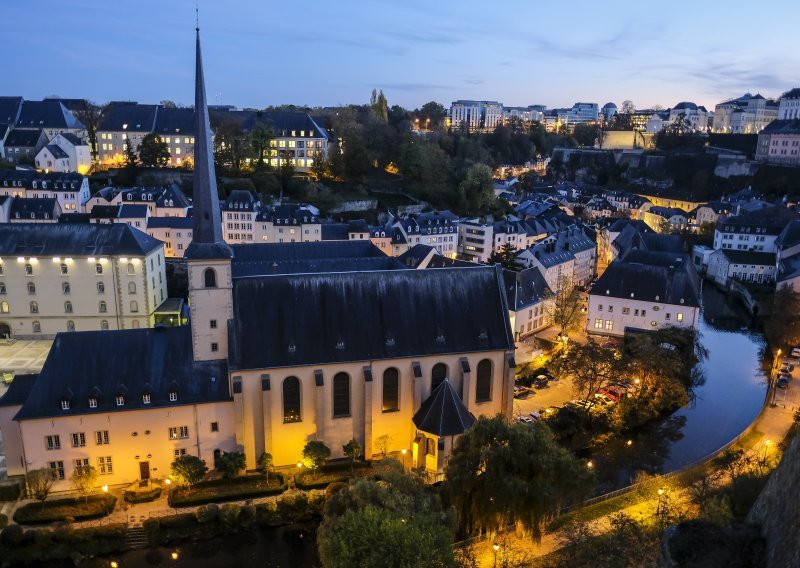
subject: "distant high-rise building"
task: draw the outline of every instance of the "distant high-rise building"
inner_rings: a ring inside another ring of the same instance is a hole
[[[458,100],[451,103],[450,115],[451,127],[455,129],[463,129],[471,131],[491,131],[499,125],[503,123],[503,104],[495,101],[486,101]]]

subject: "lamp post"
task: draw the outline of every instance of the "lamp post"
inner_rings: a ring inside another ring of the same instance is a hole
[[[498,543],[494,543],[492,549],[493,547],[494,561],[494,568],[496,568],[497,564],[497,554],[500,547]]]
[[[401,451],[402,457],[403,455],[402,461],[404,470],[405,472],[406,467],[406,463],[405,457],[407,453],[407,449],[403,448]]]
[[[171,500],[171,480],[168,476],[165,480],[165,484],[167,485],[168,492],[167,493],[168,504]]]
[[[108,497],[109,488],[107,484],[104,484],[101,488],[104,494],[105,507],[106,511],[106,515],[108,515],[109,514]]]

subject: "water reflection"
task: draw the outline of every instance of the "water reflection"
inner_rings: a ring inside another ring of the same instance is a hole
[[[704,291],[704,312],[699,327],[702,343],[709,355],[700,364],[704,381],[696,387],[691,402],[670,416],[645,428],[628,444],[626,439],[613,440],[597,460],[598,492],[603,492],[629,484],[639,471],[654,474],[673,471],[700,459],[713,452],[738,435],[756,418],[763,404],[767,381],[760,364],[761,352],[764,346],[762,336],[749,330],[750,318],[715,289],[708,285]]]

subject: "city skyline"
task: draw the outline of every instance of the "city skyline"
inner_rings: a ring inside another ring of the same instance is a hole
[[[774,98],[796,85],[796,78],[782,69],[800,69],[800,54],[782,48],[781,39],[792,33],[790,19],[769,21],[774,31],[755,42],[743,42],[753,24],[729,3],[725,12],[711,6],[674,2],[669,13],[650,14],[634,11],[631,2],[618,1],[603,6],[581,4],[567,16],[555,6],[516,5],[492,14],[475,3],[431,7],[415,0],[401,4],[353,2],[345,6],[315,6],[306,11],[275,3],[238,2],[233,10],[210,2],[200,2],[200,23],[208,46],[209,103],[258,108],[287,103],[322,106],[367,102],[372,88],[382,89],[390,103],[413,109],[433,99],[447,106],[456,99],[495,99],[509,106],[544,104],[549,108],[567,107],[579,100],[620,103],[629,98],[641,109],[657,104],[668,107],[687,99],[712,109],[715,103],[752,91]],[[165,99],[191,105],[190,76],[195,2],[183,1],[163,5],[147,0],[135,8],[101,5],[88,0],[61,3],[39,2],[49,15],[20,4],[5,8],[12,21],[19,23],[8,30],[9,42],[28,51],[29,57],[10,60],[5,93],[35,99],[54,95],[106,102],[112,100],[155,102]],[[24,66],[31,60],[59,62],[45,73],[32,73]],[[789,3],[775,2],[761,9],[778,11]],[[669,14],[691,12],[683,21]]]

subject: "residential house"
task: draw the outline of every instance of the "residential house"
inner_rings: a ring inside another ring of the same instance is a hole
[[[59,99],[47,99],[40,101],[23,100],[16,123],[14,124],[15,129],[39,131],[44,131],[49,141],[53,140],[57,134],[70,134],[81,140],[85,139],[87,135],[86,127]]]
[[[727,288],[731,280],[762,284],[769,284],[775,281],[777,271],[776,264],[776,255],[772,252],[758,252],[738,250],[720,249],[709,254],[706,276],[720,286]]]
[[[689,229],[690,223],[690,215],[682,209],[669,207],[652,206],[642,211],[641,217],[643,221],[657,232],[662,233],[682,232]]]
[[[138,149],[144,137],[154,131],[158,106],[154,105],[139,104],[134,102],[111,102],[103,118],[97,128],[98,152],[97,160],[102,164],[110,166],[122,166],[126,160],[126,147],[129,143],[132,151],[138,154]]]
[[[766,252],[777,253],[775,241],[788,223],[788,220],[778,217],[765,217],[750,215],[730,217],[723,222],[718,224],[715,230],[713,246],[714,250],[725,249],[743,251]]]
[[[756,155],[756,160],[774,164],[795,166],[800,165],[800,118],[782,120],[776,120],[772,122],[759,133]]]
[[[4,158],[11,163],[28,163],[33,165],[36,156],[43,147],[49,142],[46,133],[42,130],[12,129],[6,136],[4,143]]]
[[[551,307],[553,295],[553,291],[548,285],[539,267],[533,267],[518,271],[503,270],[503,274],[508,302],[510,325],[517,342],[525,337],[542,330],[552,325]]]
[[[35,164],[38,169],[47,171],[87,173],[92,167],[90,146],[74,135],[67,133],[59,133],[35,155]]]
[[[152,237],[163,242],[165,247],[165,256],[168,258],[182,258],[185,251],[188,247],[192,240],[192,233],[193,219],[189,217],[176,217],[150,217],[147,221],[147,233]]]
[[[81,211],[90,197],[88,177],[75,173],[38,172],[27,170],[0,170],[0,195],[11,195],[16,197],[35,198],[57,198],[61,213],[69,213]]]

